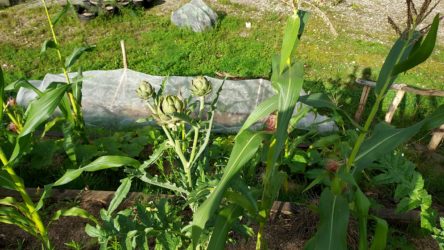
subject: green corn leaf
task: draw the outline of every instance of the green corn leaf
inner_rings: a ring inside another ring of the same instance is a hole
[[[0,187],[7,189],[14,190],[16,189],[16,186],[14,182],[10,176],[7,172],[8,171],[4,170],[0,169]]]
[[[42,140],[45,137],[46,133],[50,130],[56,125],[60,122],[62,122],[66,119],[62,117],[55,117],[55,118],[51,120],[46,123],[43,131],[41,136],[40,137]]]
[[[278,116],[277,127],[275,136],[276,140],[276,145],[274,148],[274,153],[272,159],[272,163],[267,165],[271,166],[274,165],[280,154],[283,148],[288,135],[287,131],[289,122],[293,114],[294,109],[302,89],[303,81],[304,68],[302,63],[296,62],[289,67],[284,73],[277,78],[275,85],[278,91]]]
[[[355,199],[354,201],[355,203],[358,216],[359,224],[359,249],[363,250],[368,249],[367,232],[368,217],[368,213],[370,208],[370,202],[363,192],[358,188],[355,193]]]
[[[94,50],[95,46],[89,46],[85,47],[75,48],[71,55],[65,59],[65,67],[68,68],[69,68],[75,64],[75,63],[80,57],[84,52],[89,52],[93,50]]]
[[[18,211],[15,208],[11,207],[0,207],[0,223],[10,224],[13,225],[17,226],[26,232],[36,237],[37,237],[38,233],[36,228],[33,222],[29,219],[24,216]]]
[[[337,107],[326,94],[322,93],[312,93],[314,94],[305,95],[300,97],[299,100],[300,102],[312,107],[317,108],[325,108],[329,109],[333,111],[336,111],[347,118],[356,128],[361,128],[361,127],[347,112],[342,109]]]
[[[10,85],[5,86],[5,91],[17,91],[22,87],[24,88],[33,90],[38,96],[40,96],[44,93],[41,91],[32,84],[27,80],[23,78],[14,82],[9,84]]]
[[[31,102],[25,114],[26,118],[26,121],[24,125],[23,130],[19,135],[20,138],[34,131],[39,125],[45,121],[51,116],[58,105],[61,99],[66,92],[70,87],[67,85],[58,85],[56,88],[50,89],[44,92],[40,98],[35,100]]]
[[[240,130],[239,131],[239,135],[243,131],[247,129],[255,123],[264,118],[265,118],[272,113],[278,109],[278,97],[279,96],[275,95],[260,103],[251,114],[250,114]]]
[[[233,224],[236,220],[242,213],[242,209],[238,206],[232,205],[224,208],[220,211],[218,215],[214,226],[214,230],[211,236],[209,244],[207,249],[218,250],[224,250],[228,236],[228,234]]]
[[[73,80],[72,82],[73,86],[73,94],[75,99],[78,104],[81,104],[82,102],[82,96],[83,80],[84,80],[83,76],[83,72],[81,68],[79,68],[77,75]]]
[[[64,6],[62,10],[56,17],[52,19],[52,25],[55,26],[68,11],[71,7],[72,6],[70,1],[67,1],[65,6]]]
[[[68,157],[74,165],[77,165],[77,156],[75,143],[74,134],[74,124],[69,122],[66,122],[63,126],[62,130],[64,135],[63,146]]]
[[[375,92],[376,96],[383,95],[388,91],[395,80],[397,75],[393,74],[393,69],[398,62],[400,61],[403,56],[409,52],[406,48],[408,47],[408,41],[404,40],[403,38],[399,38],[395,43],[388,54],[384,63],[382,67],[375,86]]]
[[[45,53],[48,49],[53,48],[57,48],[57,44],[52,40],[45,40],[43,44],[42,45],[41,51],[40,52],[41,54]]]
[[[30,217],[29,215],[29,211],[24,203],[16,201],[15,198],[11,197],[6,197],[1,199],[0,200],[0,205],[9,206],[16,208],[19,211],[24,215],[26,215]]]
[[[13,152],[9,160],[10,163],[15,160],[19,156],[24,153],[29,146],[31,140],[30,136],[33,131],[37,128],[51,116],[56,108],[59,104],[61,99],[70,86],[67,85],[58,85],[57,87],[50,89],[46,90],[39,98],[31,102],[27,109],[25,114],[26,120],[22,130],[18,136],[16,142]]]
[[[239,206],[247,211],[251,214],[257,214],[258,210],[257,207],[254,206],[255,203],[253,203],[242,194],[237,192],[230,191],[226,191],[225,196],[226,199],[232,203],[235,204],[239,205]]]
[[[98,222],[95,217],[85,210],[77,207],[71,207],[73,208],[59,210],[55,212],[51,219],[51,221],[55,221],[59,219],[61,217],[78,217],[90,220],[97,224]]]
[[[389,152],[391,152],[397,147],[411,138],[422,130],[429,130],[438,127],[444,123],[444,105],[440,105],[435,112],[421,121],[407,128],[395,128],[385,123],[380,123],[376,126],[371,135],[363,144],[355,160],[355,167],[352,172],[353,174],[358,173],[366,167],[370,163],[378,159]]]
[[[200,235],[207,222],[214,214],[218,208],[223,196],[231,181],[239,172],[246,163],[254,156],[265,137],[265,133],[254,133],[247,131],[245,131],[237,137],[231,154],[223,175],[219,183],[210,195],[196,211],[193,216],[192,238],[194,247],[197,245]]]
[[[387,238],[388,232],[388,223],[384,220],[380,218],[373,216],[372,218],[376,221],[375,234],[371,245],[370,250],[381,250],[386,249]]]
[[[126,166],[130,166],[136,168],[140,166],[140,163],[136,160],[132,158],[128,157],[120,156],[102,156],[97,159],[89,164],[81,168],[77,169],[70,169],[60,178],[51,185],[54,186],[60,186],[68,183],[79,177],[83,172],[93,172],[106,169],[112,168],[116,168]]]
[[[412,52],[407,59],[397,64],[394,68],[392,74],[395,75],[399,74],[413,68],[427,60],[431,55],[435,46],[437,37],[440,20],[439,14],[437,14],[434,19],[430,29],[427,35],[424,40],[421,44],[419,48],[412,50]],[[420,41],[416,42],[419,43]]]
[[[298,37],[300,26],[300,19],[299,17],[296,13],[294,14],[288,18],[284,34],[282,46],[281,50],[280,67],[280,74],[281,72],[281,75],[288,65],[289,66],[290,61],[292,54],[292,53],[299,43],[299,39]]]
[[[121,180],[121,184],[116,191],[112,200],[111,201],[107,211],[110,216],[118,207],[126,197],[129,192],[131,187],[132,179],[131,177],[128,177]]]
[[[349,215],[349,209],[348,204],[345,198],[341,196],[337,196],[332,193],[330,189],[325,188],[321,195],[319,207],[320,213],[320,224],[313,241],[311,242],[313,249],[326,250],[343,250],[347,249],[347,245],[346,241]]]
[[[5,84],[2,68],[0,66],[0,125],[2,125],[3,117],[3,113],[4,95],[4,90],[6,85]]]

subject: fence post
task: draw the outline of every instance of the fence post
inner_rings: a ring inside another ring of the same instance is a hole
[[[442,125],[441,125],[439,129],[438,129],[434,132],[431,140],[428,146],[428,149],[432,151],[434,151],[436,150],[443,139],[444,135],[444,124]]]
[[[358,109],[355,115],[355,121],[359,123],[361,119],[362,115],[362,114],[364,111],[365,107],[371,87],[366,85],[364,85],[359,104]]]
[[[405,94],[405,91],[401,88],[407,85],[403,84],[400,89],[396,92],[396,95],[393,100],[385,116],[385,120],[387,123],[391,123],[392,120],[395,113]]]

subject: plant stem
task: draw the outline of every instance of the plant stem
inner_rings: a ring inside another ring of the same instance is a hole
[[[181,146],[179,140],[174,140],[171,135],[167,128],[164,126],[162,126],[162,128],[167,137],[169,141],[174,147],[174,149],[180,160],[182,164],[187,177],[188,184],[192,189],[192,179],[190,165],[188,161],[186,159],[182,151]]]
[[[199,103],[200,103],[198,115],[198,118],[199,120],[202,113],[203,109],[204,111],[205,97],[203,96],[201,97],[199,97]]]
[[[6,166],[8,162],[8,161],[1,147],[0,148],[0,160],[4,166]]]
[[[70,77],[69,79],[67,68],[66,68],[62,58],[61,52],[59,48],[59,44],[57,40],[57,35],[56,37],[55,31],[45,0],[41,0],[43,4],[52,36],[54,42],[56,46],[55,50],[56,50],[61,67],[66,80],[67,84],[71,84]],[[79,110],[79,106],[71,90],[70,89],[67,93],[69,99],[72,107],[74,116],[77,122],[79,127],[82,129],[84,128],[84,124],[82,115],[80,111]]]
[[[199,138],[199,129],[198,127],[194,127],[194,137],[193,142],[192,149],[190,157],[190,163],[192,164],[194,162],[195,158],[196,151],[197,147],[197,143]]]

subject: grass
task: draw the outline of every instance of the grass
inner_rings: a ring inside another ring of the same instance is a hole
[[[142,72],[155,75],[204,75],[214,76],[218,71],[245,78],[270,77],[271,56],[279,50],[283,27],[286,18],[285,14],[270,13],[260,14],[252,8],[227,1],[223,1],[213,8],[219,11],[220,20],[213,30],[203,33],[194,33],[188,30],[180,29],[170,23],[169,12],[155,8],[144,11],[140,10],[124,10],[122,15],[111,17],[101,16],[88,23],[80,23],[73,15],[64,19],[56,28],[65,56],[75,48],[84,44],[96,45],[96,50],[83,58],[80,64],[83,70],[104,70],[122,67],[119,40],[125,40],[130,68]],[[339,34],[336,39],[330,34],[321,19],[314,16],[309,23],[300,50],[300,56],[306,63],[306,79],[305,90],[312,92],[323,91],[328,93],[337,103],[353,114],[358,104],[361,90],[353,81],[364,68],[370,68],[374,80],[395,37],[384,32],[377,34],[368,34],[364,31],[350,26],[330,14],[331,19]],[[50,37],[42,8],[25,8],[17,6],[0,12],[0,65],[3,65],[7,81],[12,81],[22,77],[33,79],[42,79],[46,73],[59,73],[54,51],[41,56],[40,51],[41,44]],[[419,67],[399,77],[397,81],[421,88],[443,89],[444,75],[444,53],[440,44],[430,60]],[[394,123],[398,125],[406,125],[423,117],[433,111],[436,106],[444,103],[443,98],[423,98],[407,94],[400,111],[394,118]],[[384,110],[388,108],[394,93],[389,93],[383,106]],[[49,10],[55,16],[60,10],[60,6],[54,6]],[[244,24],[248,21],[253,24],[251,29],[246,29]],[[380,119],[384,118],[381,112]]]

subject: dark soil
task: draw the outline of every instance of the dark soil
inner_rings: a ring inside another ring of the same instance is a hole
[[[316,213],[312,211],[307,207],[298,206],[296,210],[274,211],[269,221],[266,232],[265,238],[270,249],[281,250],[290,250],[303,249],[304,244],[314,235],[319,219]],[[51,241],[56,249],[71,249],[64,244],[73,241],[80,243],[84,250],[99,249],[97,242],[85,233],[84,228],[88,221],[77,217],[62,217],[61,219],[53,223],[49,227],[49,232]],[[78,206],[88,211],[98,219],[100,209],[105,208],[112,197],[104,197],[96,199],[92,198],[91,192],[83,192],[74,200],[65,200],[50,204],[44,212],[44,217],[49,217],[57,210],[74,206]],[[0,249],[37,249],[41,249],[40,243],[32,237],[28,235],[15,226],[11,225],[0,224]],[[418,249],[438,249],[436,242],[430,237],[412,238],[408,239],[411,245]],[[255,249],[256,241],[255,237],[248,239],[242,239],[234,234],[234,237],[237,241],[226,248],[230,250],[244,249],[246,250]],[[357,249],[358,242],[358,226],[356,221],[352,219],[349,224],[348,239],[348,244],[351,249]],[[124,206],[130,205],[131,203],[124,202]],[[400,227],[400,231],[406,231],[406,228],[402,229]]]

